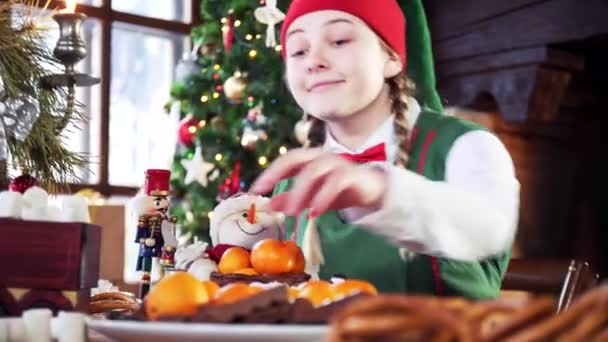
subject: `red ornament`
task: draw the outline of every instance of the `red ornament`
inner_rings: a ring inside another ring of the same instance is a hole
[[[37,185],[37,179],[28,174],[22,174],[11,181],[9,185],[9,189],[10,191],[23,193],[28,189],[32,187]]]
[[[230,14],[227,19],[226,23],[224,24],[222,29],[223,35],[223,40],[224,50],[228,52],[229,50],[230,52],[234,39],[234,18],[232,14]]]
[[[194,140],[198,127],[198,120],[194,119],[194,118],[190,116],[183,119],[180,123],[178,130],[178,139],[181,144],[188,146],[194,146]]]
[[[222,200],[227,198],[237,193],[241,190],[240,173],[241,164],[240,160],[236,160],[234,168],[229,177],[225,179],[223,183],[219,184],[218,188],[217,201]]]

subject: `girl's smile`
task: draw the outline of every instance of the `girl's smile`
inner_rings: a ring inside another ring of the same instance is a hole
[[[341,84],[345,82],[344,80],[329,80],[325,81],[319,81],[312,83],[313,84],[306,89],[310,93],[321,92],[327,89],[328,88],[332,88],[337,85]]]

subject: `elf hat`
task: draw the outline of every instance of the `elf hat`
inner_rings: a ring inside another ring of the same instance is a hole
[[[285,47],[287,31],[292,22],[301,16],[312,12],[324,10],[339,10],[358,17],[363,21],[390,47],[399,55],[408,75],[414,80],[417,88],[416,98],[423,106],[442,113],[443,109],[436,90],[430,34],[421,0],[403,0],[403,11],[400,7],[399,3],[395,0],[292,0],[281,28],[281,45]],[[285,57],[286,50],[284,47],[281,54]],[[406,51],[410,51],[409,56]]]

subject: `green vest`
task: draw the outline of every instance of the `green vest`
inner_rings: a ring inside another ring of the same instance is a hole
[[[490,299],[498,297],[503,275],[506,270],[510,257],[510,249],[502,254],[479,262],[464,262],[418,254],[411,256],[404,256],[397,247],[389,243],[383,238],[355,225],[344,223],[338,216],[336,211],[325,213],[316,219],[325,263],[321,268],[320,275],[324,280],[335,276],[362,279],[372,282],[380,292],[392,292],[430,294],[445,296],[462,296],[472,299]],[[484,128],[467,121],[429,111],[421,111],[412,133],[408,169],[418,173],[433,181],[443,181],[445,174],[445,163],[448,152],[456,139],[467,132]],[[301,214],[297,234],[297,243],[301,245],[306,227],[307,210]],[[293,179],[288,179],[277,185],[274,194],[287,191],[293,183]],[[292,237],[295,217],[287,217],[285,226],[287,237]],[[488,227],[489,233],[493,227]]]

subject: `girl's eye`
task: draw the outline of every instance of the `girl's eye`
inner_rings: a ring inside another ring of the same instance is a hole
[[[299,50],[295,52],[290,55],[292,57],[299,57],[304,55],[305,51],[306,50]]]
[[[242,213],[242,217],[245,218],[247,218],[248,214],[246,213]]]
[[[350,40],[348,39],[339,39],[341,40],[336,40],[332,43],[337,46],[341,46],[346,44],[350,42]]]

